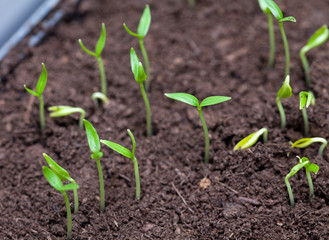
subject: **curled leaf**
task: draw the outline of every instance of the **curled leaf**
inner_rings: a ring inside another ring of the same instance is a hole
[[[262,128],[256,132],[249,135],[237,143],[233,150],[236,151],[234,150],[242,149],[246,149],[254,145],[262,134],[264,134],[264,144],[267,140],[267,137],[268,131],[266,128]]]
[[[300,107],[299,105],[300,110],[304,108],[304,107],[308,108],[312,102],[313,106],[315,103],[314,94],[313,96],[312,92],[307,92],[303,91],[299,93],[300,103]]]
[[[134,75],[135,80],[139,83],[143,83],[143,82],[147,77],[144,70],[142,63],[140,62],[138,57],[134,49],[132,48],[131,47],[130,56],[131,68]]]
[[[278,92],[277,96],[281,99],[284,98],[288,98],[292,96],[292,90],[289,83],[290,83],[290,79],[289,75],[287,75],[285,80],[282,86]]]
[[[279,20],[279,22],[289,21],[292,22],[296,22],[296,19],[292,16],[288,16],[290,17],[286,17]]]
[[[316,31],[311,37],[308,41],[306,45],[303,47],[301,51],[305,53],[305,52],[309,51],[309,50],[319,46],[326,42],[329,36],[329,31],[327,25],[324,25]]]

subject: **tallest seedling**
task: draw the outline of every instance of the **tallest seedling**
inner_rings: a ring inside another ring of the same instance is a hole
[[[286,63],[285,72],[285,76],[289,75],[290,73],[290,56],[288,43],[287,39],[283,26],[283,22],[288,21],[292,22],[296,22],[296,20],[295,18],[291,16],[287,17],[283,17],[282,11],[280,9],[276,3],[272,0],[264,0],[267,7],[273,15],[279,22],[279,25],[283,41],[285,50]]]
[[[144,46],[144,41],[143,41],[148,32],[151,22],[151,14],[149,6],[147,4],[140,19],[137,31],[137,33],[132,32],[126,25],[125,22],[123,25],[126,31],[131,35],[138,38],[140,46],[144,60],[146,75],[147,75],[147,79],[145,81],[145,87],[148,92],[150,85],[150,78],[149,61],[147,53]]]

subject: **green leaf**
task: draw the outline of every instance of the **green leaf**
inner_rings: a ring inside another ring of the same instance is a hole
[[[151,14],[150,10],[149,5],[146,5],[145,9],[144,9],[143,13],[139,22],[138,29],[137,31],[138,35],[145,37],[148,32],[151,22]]]
[[[259,5],[262,11],[266,13],[271,13],[270,9],[268,8],[266,3],[265,0],[258,0]]]
[[[312,144],[313,142],[312,143],[312,138],[303,138],[298,140],[294,143],[293,143],[291,147],[294,148],[304,148]]]
[[[58,164],[51,158],[46,154],[44,152],[43,155],[52,171],[62,180],[66,180],[71,181],[73,180],[70,176],[68,172]]]
[[[289,84],[290,80],[290,78],[288,74],[282,86],[278,92],[277,96],[281,99],[284,98],[290,98],[288,97],[292,96],[292,90]]]
[[[233,150],[236,151],[234,150],[242,149],[246,149],[252,146],[257,142],[259,138],[262,134],[266,134],[267,135],[268,130],[266,128],[262,128],[256,132],[249,135],[237,143]]]
[[[144,70],[142,63],[140,62],[138,57],[134,49],[132,48],[131,47],[130,56],[131,68],[134,75],[135,80],[139,83],[143,83],[143,82],[147,77]]]
[[[101,34],[99,38],[95,48],[95,52],[98,58],[100,56],[102,52],[105,45],[106,39],[106,32],[105,25],[106,24],[102,23],[102,27]]]
[[[81,108],[68,106],[52,106],[48,108],[49,111],[53,111],[50,114],[51,117],[60,117],[69,115],[75,113],[81,113],[81,114],[85,111]]]
[[[132,155],[134,155],[135,151],[136,145],[135,139],[132,133],[128,128],[127,131],[132,141],[133,145],[132,151]]]
[[[303,47],[303,51],[306,52],[313,48],[317,47],[321,45],[326,42],[329,36],[329,31],[327,25],[324,25],[316,31],[311,37],[308,41],[306,45]]]
[[[123,25],[126,31],[131,35],[135,37],[138,37],[139,39],[143,39],[143,36],[140,35],[131,31],[126,25],[124,22]]]
[[[314,95],[313,96],[312,92],[307,92],[303,91],[299,93],[300,103],[300,107],[299,105],[300,110],[304,108],[304,107],[308,108],[312,102],[312,104],[315,104]]]
[[[133,156],[131,152],[131,151],[124,147],[116,143],[106,140],[100,140],[102,144],[103,143],[104,144],[113,150],[126,157],[131,159]]]
[[[194,106],[199,107],[199,102],[197,98],[192,95],[185,93],[165,93],[164,95],[169,98],[186,103],[187,104]]]
[[[96,130],[95,129],[90,122],[84,119],[83,121],[84,121],[85,128],[88,142],[91,152],[96,153],[98,153],[100,150],[100,142],[99,137]]]
[[[317,174],[319,170],[319,166],[315,164],[310,164],[307,169],[311,172],[314,172],[312,173]]]
[[[283,15],[281,10],[276,3],[272,0],[265,0],[265,2],[267,6],[273,15],[277,20],[279,20],[283,18]]]
[[[63,188],[62,186],[60,191],[65,191],[78,189],[79,187],[79,185],[75,183],[71,183],[66,185],[64,185]]]
[[[218,104],[229,100],[231,99],[231,97],[221,96],[210,96],[212,97],[208,97],[201,102],[200,106],[202,107],[212,105]]]
[[[45,67],[44,63],[42,63],[42,72],[39,78],[38,82],[36,86],[36,92],[37,92],[39,96],[41,96],[43,92],[47,82],[47,71]]]
[[[304,161],[306,162],[301,162],[294,166],[291,170],[289,174],[287,175],[288,177],[289,178],[296,174],[296,173],[306,165],[309,164],[309,161]]]
[[[80,38],[78,41],[82,49],[88,54],[92,56],[97,57],[97,54],[87,49],[83,44]]]
[[[41,97],[38,95],[39,94],[34,91],[26,87],[26,85],[24,85],[25,90],[31,94],[37,97]]]
[[[50,185],[54,188],[59,191],[62,191],[63,185],[63,184],[60,178],[52,171],[46,166],[43,166],[42,169],[43,173],[45,177],[48,181]]]
[[[279,20],[279,22],[286,22],[284,21],[296,22],[296,19],[292,16],[288,16],[290,17],[286,17]]]

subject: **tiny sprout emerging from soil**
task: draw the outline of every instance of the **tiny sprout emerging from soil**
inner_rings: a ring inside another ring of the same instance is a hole
[[[100,187],[100,207],[102,212],[104,212],[105,208],[105,202],[104,183],[102,171],[102,168],[100,163],[100,159],[103,155],[103,154],[100,150],[100,141],[97,132],[90,122],[84,119],[83,121],[85,126],[86,133],[89,146],[92,153],[91,158],[96,160],[96,162],[98,170]]]
[[[265,0],[258,0],[259,4],[260,7],[263,12],[267,14],[268,18],[269,33],[270,47],[269,57],[268,64],[271,67],[273,67],[275,60],[275,38],[273,24],[273,19],[272,14],[270,10],[267,6],[265,2]]]
[[[147,136],[151,136],[152,135],[151,116],[151,111],[149,101],[146,94],[143,83],[147,76],[144,71],[143,65],[142,64],[139,60],[137,55],[134,49],[132,48],[131,47],[130,56],[131,68],[134,75],[134,77],[137,83],[139,83],[142,95],[145,103],[146,111],[146,122],[147,132]]]
[[[92,95],[92,99],[94,102],[97,108],[99,105],[98,100],[100,100],[103,104],[107,104],[109,101],[109,100],[103,93],[99,92],[94,92]]]
[[[307,92],[303,91],[299,93],[300,102],[299,109],[302,110],[303,117],[304,121],[304,135],[307,136],[308,136],[309,132],[309,123],[307,114],[306,109],[310,106],[311,102],[313,106],[315,103],[315,99],[313,94],[311,93],[313,92]]]
[[[44,102],[42,94],[46,85],[47,81],[47,71],[45,67],[44,63],[42,63],[42,72],[37,83],[36,87],[36,91],[34,91],[26,87],[26,85],[24,85],[25,90],[31,94],[39,98],[39,105],[40,123],[42,137],[44,135],[45,127],[45,121],[44,106]]]
[[[263,142],[266,143],[268,139],[268,131],[266,128],[262,128],[256,132],[253,133],[249,135],[237,143],[233,150],[236,151],[234,150],[242,149],[246,149],[254,145],[262,134],[263,134]]]
[[[48,154],[43,153],[43,155],[48,164],[51,169],[62,181],[65,180],[69,181],[72,183],[76,184],[76,181],[72,178],[71,178],[69,173],[52,159],[52,158],[47,155]],[[79,205],[78,198],[78,194],[77,189],[73,189],[74,195],[74,212],[75,214],[78,210]]]
[[[65,106],[52,106],[47,109],[53,113],[50,113],[50,117],[61,117],[69,115],[76,113],[80,113],[81,115],[80,114],[79,124],[80,128],[83,128],[83,120],[85,116],[85,111],[81,108],[77,107]]]
[[[67,212],[67,239],[70,239],[72,230],[72,221],[71,210],[69,200],[66,191],[78,189],[79,185],[75,183],[71,183],[64,186],[60,178],[51,170],[46,166],[42,166],[42,170],[45,177],[48,181],[51,186],[62,193],[63,196],[65,201]]]
[[[231,99],[231,97],[221,96],[213,96],[205,98],[200,104],[198,99],[192,95],[185,93],[165,93],[165,96],[172,99],[183,102],[190,105],[197,107],[198,112],[202,123],[205,137],[205,156],[204,154],[205,164],[207,165],[209,161],[209,139],[208,130],[202,112],[202,107],[207,106],[218,104],[227,101]]]
[[[151,22],[151,14],[149,6],[147,4],[140,19],[138,26],[137,33],[132,32],[126,25],[124,22],[123,25],[126,31],[131,35],[138,38],[139,40],[140,48],[142,52],[143,57],[145,66],[145,70],[147,77],[145,83],[145,87],[148,92],[150,85],[150,71],[148,55],[145,49],[143,40],[147,34],[148,33]]]
[[[324,25],[316,31],[311,37],[308,41],[306,45],[300,50],[300,56],[302,63],[304,69],[305,75],[306,84],[309,89],[310,86],[310,76],[309,72],[310,70],[308,62],[306,57],[306,53],[310,50],[321,45],[326,42],[329,36],[329,31],[327,25]]]
[[[141,194],[140,181],[138,165],[137,159],[135,156],[135,152],[136,144],[135,139],[132,133],[128,128],[127,131],[132,141],[133,146],[131,151],[124,147],[116,143],[106,140],[100,140],[101,142],[113,150],[122,155],[126,157],[131,159],[133,161],[135,174],[136,190],[136,198],[139,199]]]
[[[107,95],[107,85],[105,72],[103,62],[101,56],[101,54],[104,48],[106,40],[106,32],[105,25],[106,24],[102,23],[102,28],[100,36],[97,43],[95,47],[95,52],[89,50],[85,47],[80,38],[78,41],[82,49],[88,54],[95,57],[97,59],[99,66],[100,73],[101,79],[101,91],[106,97]]]
[[[288,21],[292,22],[296,22],[296,20],[295,18],[291,16],[287,17],[283,17],[282,11],[281,10],[276,3],[272,0],[264,0],[264,6],[266,5],[267,7],[273,15],[279,22],[279,25],[283,41],[285,50],[286,63],[285,74],[286,76],[290,74],[290,56],[288,43],[287,39],[283,26],[283,22]]]
[[[278,92],[277,95],[276,101],[279,111],[281,119],[281,128],[285,128],[286,126],[286,120],[285,113],[283,107],[281,103],[281,99],[284,98],[288,98],[292,96],[292,90],[289,84],[290,80],[290,78],[288,74],[282,86]]]
[[[291,187],[289,182],[289,178],[296,174],[298,171],[304,167],[305,167],[306,171],[306,175],[308,180],[310,190],[309,193],[309,202],[313,197],[314,199],[314,194],[313,185],[311,177],[310,172],[317,174],[319,167],[315,164],[311,164],[308,158],[305,157],[301,158],[297,156],[298,160],[299,158],[299,163],[292,168],[289,174],[285,177],[285,181],[287,188],[289,196],[290,202],[291,207],[294,207],[294,203],[295,204],[293,195]]]
[[[321,147],[319,148],[318,155],[321,156],[323,155],[323,152],[325,148],[327,145],[327,140],[323,138],[319,137],[316,137],[312,138],[303,138],[298,140],[294,143],[290,143],[293,145],[290,147],[295,148],[305,148],[312,144],[313,143],[319,142],[322,143]]]

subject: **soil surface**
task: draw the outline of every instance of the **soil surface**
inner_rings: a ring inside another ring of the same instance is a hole
[[[316,155],[320,144],[314,144],[305,149],[291,149],[289,142],[303,137],[303,121],[297,94],[305,88],[299,50],[321,25],[328,23],[329,4],[327,0],[301,1],[297,0],[277,1],[285,16],[295,16],[297,23],[284,22],[291,53],[291,82],[293,97],[282,100],[287,116],[287,129],[280,129],[280,119],[275,100],[277,92],[283,83],[285,58],[281,35],[275,19],[276,49],[276,65],[272,69],[267,67],[268,45],[267,17],[259,8],[257,1],[205,0],[197,2],[195,9],[189,9],[185,0],[149,1],[83,1],[79,15],[61,22],[43,42],[29,51],[28,56],[2,78],[0,85],[0,239],[66,239],[66,211],[63,196],[51,187],[42,174],[41,167],[47,164],[41,155],[45,152],[67,170],[80,186],[79,192],[80,210],[73,217],[72,239],[329,239],[329,182],[328,147],[322,157]],[[106,212],[99,213],[99,186],[96,162],[91,159],[85,132],[78,127],[78,115],[53,119],[46,115],[46,137],[41,139],[39,131],[38,100],[24,91],[23,84],[33,89],[41,72],[41,62],[45,62],[48,72],[48,81],[44,92],[45,106],[64,105],[83,107],[87,113],[86,117],[94,126],[102,139],[110,140],[131,148],[132,144],[126,130],[131,129],[137,141],[136,156],[139,161],[142,195],[139,201],[135,199],[135,182],[132,162],[102,145],[104,156],[101,160],[105,182]],[[145,107],[138,85],[134,80],[130,68],[129,51],[133,46],[142,60],[137,39],[127,34],[122,26],[124,22],[133,30],[137,29],[138,21],[146,3],[150,4],[153,21],[144,42],[150,58],[151,74],[151,89],[149,95],[152,111],[153,137],[145,137]],[[311,65],[312,88],[316,97],[316,105],[309,108],[310,136],[329,139],[329,42],[307,54]],[[166,98],[164,92],[184,92],[192,94],[201,100],[212,95],[232,96],[231,101],[203,109],[210,136],[210,164],[206,168],[203,162],[204,138],[202,126],[196,109],[183,103]],[[90,94],[100,90],[99,70],[95,59],[82,51],[77,41],[80,37],[91,50],[98,39],[102,21],[106,24],[108,38],[102,55],[108,80],[109,104],[97,109],[93,104]],[[308,157],[321,168],[318,174],[312,175],[316,197],[308,203],[308,185],[304,170],[296,174],[291,180],[296,203],[295,208],[290,207],[284,177],[297,162],[296,155]],[[235,144],[244,137],[263,127],[268,127],[270,140],[265,144],[260,141],[248,150],[232,151]],[[74,195],[69,191],[71,203]]]

